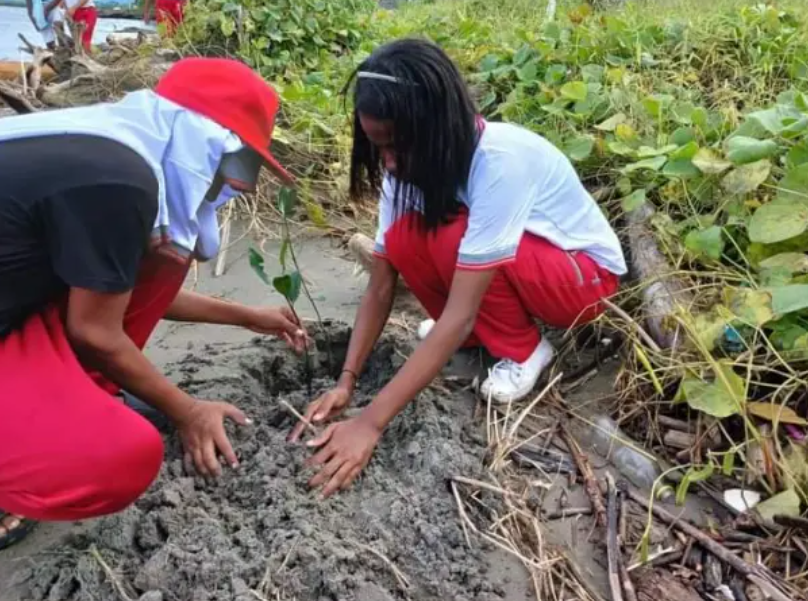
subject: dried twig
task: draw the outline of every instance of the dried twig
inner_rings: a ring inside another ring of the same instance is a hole
[[[656,504],[652,504],[641,494],[633,490],[628,490],[628,496],[645,509],[650,511],[660,520],[680,530],[697,541],[706,550],[714,555],[741,574],[751,582],[760,586],[769,597],[778,601],[791,601],[808,599],[802,592],[778,577],[762,565],[753,565],[734,554],[722,545],[693,525],[675,516]]]
[[[590,499],[596,518],[596,523],[603,528],[607,526],[606,510],[603,497],[600,488],[593,470],[588,458],[583,452],[575,439],[563,425],[560,425],[560,431],[563,439],[567,446],[569,451],[573,458],[584,482],[585,489]]]
[[[606,476],[607,488],[607,535],[606,539],[607,545],[608,577],[612,601],[623,601],[619,564],[620,564],[620,551],[618,543],[618,529],[619,503],[615,481],[611,474],[607,472]]]
[[[798,529],[808,533],[808,519],[799,517],[795,517],[783,515],[776,515],[773,519],[776,524],[788,528]]]
[[[378,558],[386,564],[393,574],[400,588],[406,592],[411,586],[409,579],[387,556],[370,546],[351,540],[352,543],[360,549],[370,553]]]
[[[94,544],[89,548],[89,552],[98,563],[109,579],[113,587],[120,597],[125,601],[137,601],[134,597],[128,593],[123,583],[108,564],[103,558]]]
[[[543,514],[544,518],[549,521],[583,515],[591,515],[593,511],[591,507],[575,507],[573,508],[566,508],[556,511],[548,512]]]
[[[315,434],[319,434],[319,430],[313,423],[300,413],[289,403],[285,399],[280,399],[280,404],[286,409],[295,417],[307,427],[311,432]]]

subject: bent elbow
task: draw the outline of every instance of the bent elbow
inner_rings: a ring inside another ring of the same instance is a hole
[[[75,352],[83,358],[94,358],[108,355],[113,352],[116,344],[116,338],[113,332],[108,331],[107,329],[90,323],[67,319],[66,328],[66,334],[68,341]]]

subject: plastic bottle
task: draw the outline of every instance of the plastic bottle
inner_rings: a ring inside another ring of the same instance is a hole
[[[656,461],[637,450],[637,444],[622,431],[614,420],[604,414],[595,418],[591,430],[591,442],[596,451],[610,461],[621,474],[637,487],[652,490],[661,473]],[[673,491],[670,486],[662,484],[657,486],[656,492],[663,501],[673,495]]]

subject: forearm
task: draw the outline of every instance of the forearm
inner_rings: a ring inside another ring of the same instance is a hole
[[[360,374],[372,350],[379,338],[386,324],[390,314],[395,296],[395,279],[391,285],[377,288],[370,286],[362,298],[357,314],[343,367],[346,371],[341,374],[338,386],[342,386],[352,390],[355,384],[355,377]]]
[[[243,305],[209,297],[188,291],[182,290],[177,296],[165,315],[165,319],[174,321],[242,326],[249,323],[252,309]]]
[[[127,391],[160,410],[176,422],[182,419],[194,403],[193,399],[165,378],[125,334],[122,333],[105,337],[103,342],[72,341],[72,345],[83,365],[96,369],[108,379]]]
[[[395,416],[402,411],[413,398],[434,380],[452,356],[456,352],[472,332],[475,316],[454,316],[444,312],[426,339],[418,347],[392,380],[380,392],[371,404],[363,412],[361,416],[381,431],[385,429]]]

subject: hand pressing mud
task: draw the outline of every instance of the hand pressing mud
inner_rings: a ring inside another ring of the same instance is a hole
[[[317,466],[321,469],[309,482],[310,486],[317,487],[325,485],[322,491],[322,497],[327,498],[337,490],[346,490],[367,465],[374,451],[382,432],[360,416],[348,420],[330,425],[321,435],[306,444],[310,447],[323,447],[307,462],[307,466]]]
[[[312,424],[316,426],[324,423],[342,414],[349,405],[351,398],[351,391],[346,387],[338,386],[323,394],[308,406],[304,416],[305,420],[300,420],[289,436],[288,442],[297,442],[304,432],[308,424]]]
[[[241,425],[248,425],[252,423],[241,410],[227,403],[197,400],[185,417],[176,423],[185,452],[185,464],[191,463],[200,474],[207,477],[218,477],[221,473],[221,465],[217,456],[219,452],[231,467],[238,468],[238,460],[224,429],[224,419],[228,418]]]

